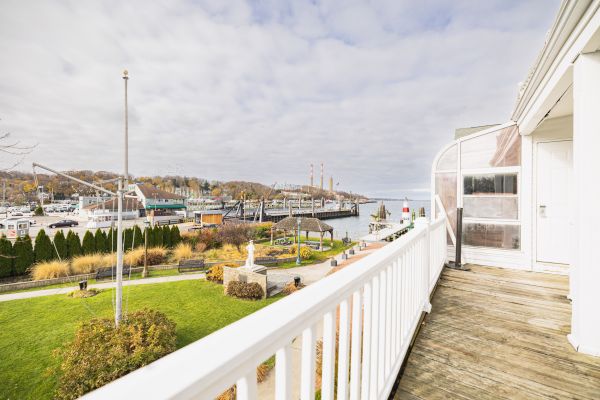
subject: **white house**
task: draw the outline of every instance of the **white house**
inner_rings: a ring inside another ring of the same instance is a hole
[[[143,205],[146,210],[185,210],[187,206],[187,201],[185,196],[176,194],[162,190],[147,184],[137,184],[135,187],[135,193]]]
[[[569,273],[573,311],[570,341],[579,351],[600,356],[600,268],[597,257],[600,246],[600,208],[596,204],[600,198],[600,65],[600,1],[563,1],[542,51],[518,91],[518,99],[509,121],[501,125],[485,127],[468,135],[459,137],[442,149],[434,160],[432,170],[432,209],[440,216],[440,207],[446,208],[453,231],[450,238],[456,233],[456,208],[463,207],[463,261],[486,265],[565,274]]]

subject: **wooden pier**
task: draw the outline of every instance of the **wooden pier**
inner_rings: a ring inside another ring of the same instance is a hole
[[[351,217],[359,215],[355,208],[350,209],[336,210],[324,210],[322,209],[313,211],[310,209],[291,209],[291,216],[289,210],[267,210],[262,216],[262,222],[277,222],[289,216],[298,217],[311,217],[321,219],[321,220],[339,218]],[[246,210],[243,217],[237,216],[235,217],[245,220],[260,220],[260,216],[256,215],[256,210]]]

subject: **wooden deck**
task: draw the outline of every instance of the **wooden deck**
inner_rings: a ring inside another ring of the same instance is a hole
[[[432,302],[433,308],[416,339],[394,399],[600,399],[600,359],[575,352],[565,337],[570,331],[570,303],[566,298],[568,287],[567,277],[546,274],[473,266],[472,271],[466,272],[445,269]]]

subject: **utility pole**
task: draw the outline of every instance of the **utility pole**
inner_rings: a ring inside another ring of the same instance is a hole
[[[323,162],[321,162],[321,166],[320,183],[320,189],[323,190],[323,184],[324,166]]]

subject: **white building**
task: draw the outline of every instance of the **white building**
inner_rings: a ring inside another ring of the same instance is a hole
[[[458,138],[440,151],[432,166],[432,193],[438,195],[449,216],[455,235],[457,207],[463,207],[463,261],[486,265],[565,274],[570,273],[572,307],[572,332],[569,338],[574,347],[585,353],[600,355],[600,270],[596,252],[600,245],[600,208],[595,204],[600,198],[600,22],[599,1],[564,1],[540,55],[519,90],[517,102],[510,121]],[[432,208],[440,216],[440,206],[433,197]],[[448,256],[453,257],[454,252],[451,248]]]

